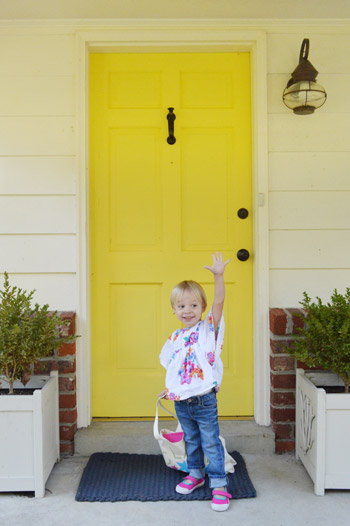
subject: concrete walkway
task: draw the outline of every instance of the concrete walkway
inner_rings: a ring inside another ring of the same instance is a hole
[[[208,525],[277,526],[348,526],[350,519],[350,491],[327,491],[325,497],[316,497],[313,493],[313,484],[303,467],[292,455],[256,454],[243,454],[250,476],[257,491],[257,498],[231,501],[230,510],[219,514],[211,510],[209,501],[181,502],[163,502],[79,503],[74,500],[80,478],[89,457],[77,456],[64,459],[56,465],[47,482],[46,498],[38,499],[12,494],[0,494],[0,526],[7,526],[134,526],[162,526],[179,525],[204,526]]]

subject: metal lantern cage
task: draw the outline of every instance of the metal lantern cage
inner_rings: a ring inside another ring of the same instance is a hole
[[[283,93],[283,102],[288,108],[292,109],[295,114],[302,115],[312,114],[315,110],[323,105],[327,98],[327,94],[324,88],[316,82],[318,72],[308,60],[309,48],[309,39],[304,39],[301,47],[298,65],[291,75],[291,77]]]

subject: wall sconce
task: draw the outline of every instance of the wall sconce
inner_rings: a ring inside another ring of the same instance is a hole
[[[288,108],[292,109],[295,114],[302,115],[312,114],[316,108],[320,107],[325,103],[327,96],[325,89],[320,84],[316,83],[316,79],[318,72],[308,60],[309,46],[309,39],[304,39],[301,47],[298,65],[291,75],[291,77],[283,93],[283,102]]]

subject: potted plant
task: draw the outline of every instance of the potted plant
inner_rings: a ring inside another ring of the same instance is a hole
[[[31,305],[35,290],[29,292],[10,285],[8,275],[5,271],[4,287],[0,292],[0,428],[0,491],[34,491],[37,498],[45,495],[45,484],[54,464],[59,458],[59,419],[58,396],[58,371],[53,371],[50,376],[31,376],[34,365],[37,360],[53,353],[62,343],[71,342],[75,337],[64,334],[69,321],[61,319],[57,312],[49,312],[49,306]]]
[[[315,303],[304,291],[304,298],[301,302],[305,315],[305,323],[303,328],[299,329],[299,336],[292,347],[286,350],[312,370],[297,369],[296,394],[296,455],[303,463],[315,484],[315,494],[324,495],[325,489],[350,489],[350,450],[348,442],[350,431],[350,287],[343,296],[335,289],[329,302],[324,304],[319,297]]]

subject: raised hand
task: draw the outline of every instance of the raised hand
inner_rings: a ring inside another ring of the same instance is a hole
[[[211,266],[206,266],[202,267],[205,268],[212,272],[214,276],[217,275],[223,275],[225,270],[226,265],[232,260],[230,259],[229,259],[225,262],[223,262],[223,258],[222,253],[216,252],[216,254],[212,254],[213,261],[213,265]]]

